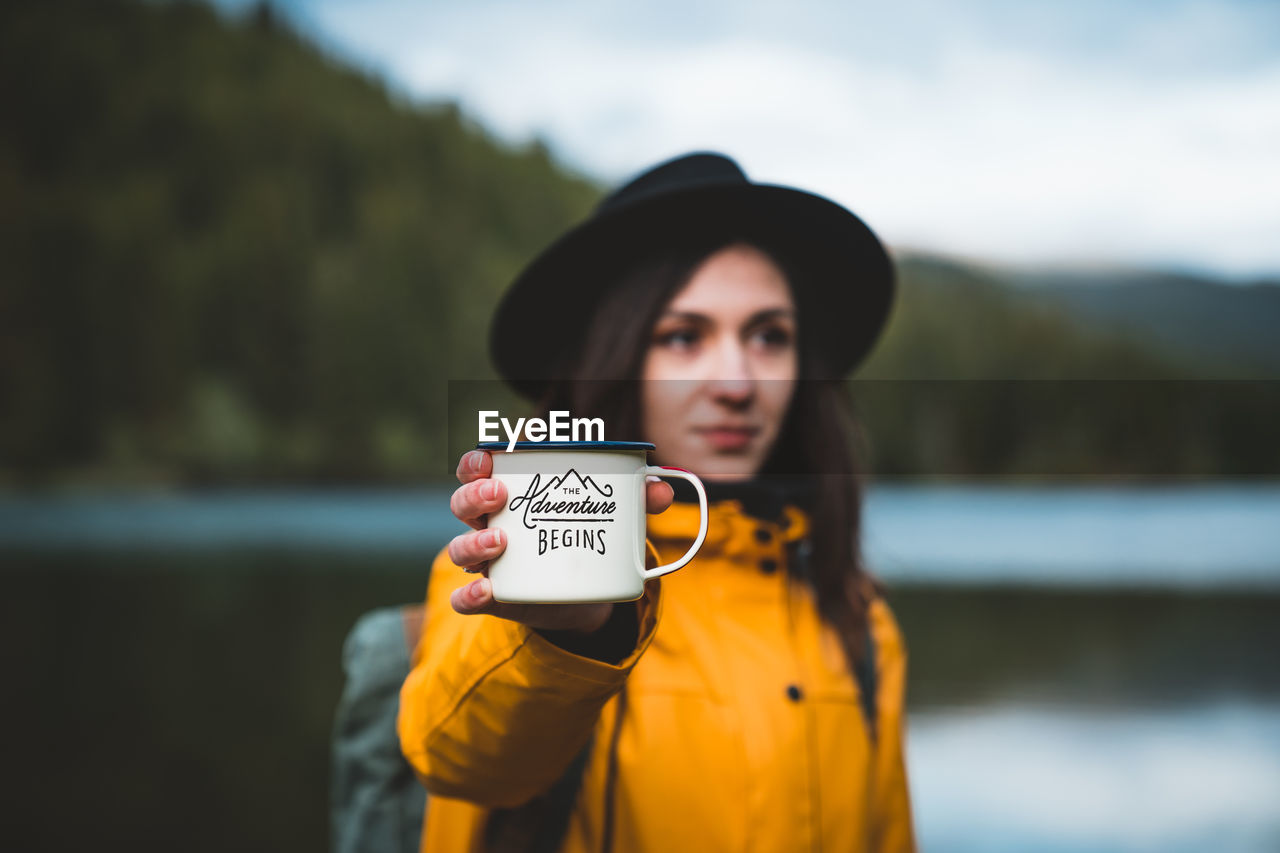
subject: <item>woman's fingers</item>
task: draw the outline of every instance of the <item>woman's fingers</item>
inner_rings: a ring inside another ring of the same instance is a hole
[[[613,605],[607,603],[557,604],[512,604],[499,602],[493,599],[491,581],[486,577],[481,577],[455,590],[451,596],[451,604],[458,613],[465,615],[487,614],[522,623],[532,628],[548,630],[575,630],[587,632],[598,630],[609,618]]]
[[[491,477],[492,471],[492,458],[487,451],[473,450],[466,453],[460,458],[456,473],[459,483],[466,484],[478,479]]]
[[[451,510],[455,516],[468,525],[478,530],[484,528],[487,515],[502,508],[506,499],[506,487],[500,480],[485,478],[469,482],[461,486],[453,493],[450,503]]]
[[[658,514],[664,512],[674,501],[674,491],[670,484],[656,478],[646,483],[646,512],[650,514]]]
[[[451,596],[451,604],[455,611],[464,615],[475,615],[487,612],[495,602],[492,597],[491,585],[487,578],[479,578],[454,590]]]
[[[501,529],[484,529],[476,532],[457,535],[448,545],[448,554],[453,563],[461,568],[481,567],[502,554],[506,547],[506,535]]]

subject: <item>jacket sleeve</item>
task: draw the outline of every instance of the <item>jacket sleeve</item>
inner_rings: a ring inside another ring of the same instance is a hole
[[[430,792],[492,808],[518,806],[550,787],[585,744],[605,703],[618,691],[653,637],[660,611],[660,582],[648,582],[644,597],[637,602],[638,637],[634,650],[616,665],[576,655],[558,647],[524,625],[489,615],[465,616],[454,612],[449,601],[452,591],[475,578],[452,564],[446,552],[440,553],[433,566],[428,591],[423,635],[413,656],[413,667],[401,690],[398,730],[403,753]]]
[[[869,615],[876,646],[878,678],[877,724],[879,733],[875,759],[874,801],[872,812],[872,849],[878,853],[902,853],[916,850],[904,751],[905,735],[905,702],[907,655],[901,632],[889,607],[880,597],[872,601]]]

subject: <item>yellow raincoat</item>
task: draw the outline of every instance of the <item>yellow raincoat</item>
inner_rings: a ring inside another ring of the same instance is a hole
[[[594,732],[594,744],[561,850],[599,851],[610,820],[613,851],[903,851],[915,849],[903,752],[905,650],[895,619],[881,598],[872,602],[870,617],[878,671],[877,740],[868,737],[858,693],[834,632],[820,621],[808,589],[785,572],[786,544],[807,535],[807,517],[791,507],[776,524],[747,515],[738,501],[712,503],[707,541],[690,566],[649,584],[638,605],[639,635],[634,651],[616,666],[572,654],[520,624],[489,616],[461,616],[450,607],[449,593],[472,579],[441,553],[432,569],[424,632],[402,692],[399,731],[404,753],[429,790],[423,851],[479,851],[488,808],[516,806],[550,787]],[[665,562],[683,554],[697,531],[698,507],[679,503],[647,521],[650,541]]]

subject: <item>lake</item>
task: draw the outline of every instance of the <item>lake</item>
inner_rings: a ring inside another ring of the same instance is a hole
[[[885,580],[911,649],[909,761],[918,828],[925,850],[1280,850],[1280,623],[1280,485],[1237,483],[1175,487],[880,486],[870,492],[865,512],[868,560]],[[341,680],[339,654],[344,634],[362,611],[421,598],[431,555],[457,528],[438,489],[394,492],[239,492],[0,498],[0,561],[8,589],[0,605],[9,678],[10,759],[30,805],[12,810],[14,848],[75,848],[88,836],[128,839],[134,849],[241,849],[321,849],[326,846],[328,737]]]

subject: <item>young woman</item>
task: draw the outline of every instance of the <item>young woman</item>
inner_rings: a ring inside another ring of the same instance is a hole
[[[642,600],[623,604],[515,605],[494,602],[483,569],[506,548],[502,535],[484,523],[508,498],[484,451],[463,455],[451,509],[474,530],[453,540],[433,565],[424,634],[402,692],[399,730],[404,753],[430,791],[423,850],[912,850],[914,843],[903,755],[905,652],[894,618],[862,567],[859,547],[860,489],[853,426],[840,381],[874,344],[892,303],[892,268],[877,239],[853,214],[829,201],[797,190],[750,183],[731,159],[698,153],[657,166],[607,198],[595,215],[544,252],[513,285],[496,313],[491,342],[496,366],[512,386],[547,407],[604,419],[610,438],[654,442],[654,462],[691,469],[707,483],[711,504],[708,536],[696,559],[684,569],[648,584]],[[663,482],[648,485],[649,539],[664,562],[684,552],[697,532],[699,511]]]

